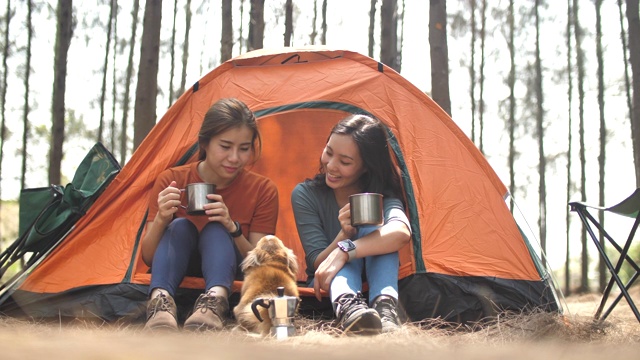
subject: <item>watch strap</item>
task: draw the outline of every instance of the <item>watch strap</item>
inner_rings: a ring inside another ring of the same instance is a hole
[[[350,239],[346,239],[339,242],[338,241],[338,246],[341,251],[345,252],[348,256],[348,262],[352,261],[355,258],[356,254],[356,250],[355,243],[353,243]],[[345,246],[344,243],[348,243]]]
[[[233,238],[236,238],[242,235],[242,229],[239,222],[238,221],[234,221],[235,226],[236,224],[236,229],[234,232],[230,232],[230,236]]]

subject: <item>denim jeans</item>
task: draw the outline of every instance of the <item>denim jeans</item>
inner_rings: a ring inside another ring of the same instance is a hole
[[[193,270],[194,265],[201,267],[201,275],[205,281],[205,291],[214,286],[223,286],[230,292],[241,257],[232,238],[224,226],[216,222],[209,222],[199,234],[195,225],[186,218],[176,218],[168,225],[163,234],[154,255],[151,271],[151,283],[149,289],[149,293],[156,288],[163,288],[173,297],[185,275],[199,276],[197,269]]]
[[[341,295],[347,293],[355,293],[362,290],[363,281],[362,279],[363,269],[366,273],[366,278],[369,288],[369,301],[370,303],[378,296],[383,294],[398,299],[398,286],[399,256],[397,251],[392,253],[378,255],[355,259],[345,264],[343,268],[339,270],[332,282],[330,288],[330,295],[332,303]],[[372,225],[358,226],[358,232],[354,240],[362,237],[370,233],[379,228],[379,226]]]

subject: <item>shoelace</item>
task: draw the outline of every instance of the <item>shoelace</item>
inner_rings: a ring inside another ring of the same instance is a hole
[[[210,296],[206,294],[201,294],[196,303],[195,310],[199,310],[204,313],[209,309],[213,311],[217,316],[218,312],[218,307],[221,300],[214,296]]]
[[[171,305],[169,300],[165,295],[161,294],[152,300],[158,300],[156,301],[151,301],[153,306],[150,311],[148,317],[149,318],[153,317],[154,315],[160,311],[165,311],[171,313]]]
[[[338,304],[338,312],[341,316],[340,317],[340,321],[347,318],[354,312],[360,309],[368,307],[360,291],[354,297],[347,296],[343,296],[337,300]]]

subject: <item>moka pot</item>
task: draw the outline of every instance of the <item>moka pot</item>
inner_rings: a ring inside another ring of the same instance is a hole
[[[257,307],[260,306],[268,309],[268,313],[271,321],[271,335],[272,335],[279,339],[283,339],[295,335],[294,317],[298,304],[299,300],[297,297],[284,295],[284,287],[278,287],[277,292],[278,296],[268,299],[259,298],[253,301],[251,308],[258,320],[262,322],[263,320]]]

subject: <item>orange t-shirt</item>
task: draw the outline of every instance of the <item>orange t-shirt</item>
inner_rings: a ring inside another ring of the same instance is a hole
[[[228,187],[221,189],[216,189],[216,193],[221,195],[229,211],[231,219],[240,223],[244,236],[248,238],[249,232],[257,232],[269,234],[275,234],[279,203],[277,187],[273,181],[259,174],[243,169]],[[176,181],[177,187],[183,189],[190,183],[204,182],[199,175],[197,169],[198,161],[168,169],[161,173],[156,180],[149,199],[149,210],[147,218],[147,222],[154,220],[158,210],[158,194],[169,185],[172,181]],[[203,215],[188,215],[185,209],[179,208],[174,216],[186,218],[195,224],[199,231],[210,221]],[[183,194],[183,204],[186,205],[186,200]]]

